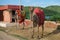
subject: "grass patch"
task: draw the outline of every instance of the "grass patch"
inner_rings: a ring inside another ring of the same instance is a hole
[[[28,39],[16,34],[11,34],[11,35],[20,39],[21,40],[28,40]]]
[[[5,32],[5,28],[1,27],[0,26],[0,31],[1,31]]]

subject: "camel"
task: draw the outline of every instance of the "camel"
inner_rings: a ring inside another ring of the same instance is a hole
[[[33,30],[32,38],[35,38],[33,37],[34,35],[34,28],[37,27],[38,27],[38,39],[39,37],[39,27],[42,26],[42,36],[43,38],[44,26],[44,22],[45,16],[43,10],[39,8],[35,8],[33,12],[33,18],[32,16],[33,21],[32,19],[33,23],[33,28],[32,26]]]

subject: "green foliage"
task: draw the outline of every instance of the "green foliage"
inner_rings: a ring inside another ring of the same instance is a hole
[[[46,7],[46,8],[52,11],[55,11],[60,13],[60,6],[50,6]]]
[[[48,20],[56,21],[60,21],[60,6],[48,6],[50,7],[45,7],[47,8],[43,9],[45,13],[46,16],[50,16],[50,19]]]
[[[29,7],[25,7],[24,9],[26,14],[26,19],[30,19],[29,12]]]

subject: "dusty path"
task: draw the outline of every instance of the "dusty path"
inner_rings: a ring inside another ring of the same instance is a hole
[[[35,34],[34,32],[35,36],[34,37],[36,38],[32,39],[31,37],[32,33],[32,27],[31,29],[32,25],[31,27],[32,23],[29,21],[25,23],[28,23],[24,26],[26,26],[24,30],[22,30],[22,25],[19,25],[21,26],[16,29],[16,27],[8,28],[11,30],[7,33],[9,34],[13,34],[15,36],[19,36],[17,37],[21,40],[38,40],[37,37],[37,26],[35,29]],[[56,26],[57,26],[55,22],[51,22],[49,21],[45,23],[44,30],[44,38],[38,39],[41,40],[60,40],[60,30],[58,30]],[[18,40],[18,39],[9,35],[8,35],[5,33],[1,31],[0,32],[0,40]],[[41,26],[39,32],[40,30],[40,37],[41,35]]]
[[[60,31],[55,31],[55,32],[49,35],[48,36],[41,39],[39,40],[60,40]]]
[[[20,40],[16,38],[6,34],[5,32],[0,31],[0,40]]]

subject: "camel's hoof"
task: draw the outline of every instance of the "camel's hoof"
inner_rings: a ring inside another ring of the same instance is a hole
[[[21,29],[24,30],[24,28]]]
[[[39,38],[41,37],[37,36],[38,39],[41,39]]]
[[[35,38],[33,36],[30,38]]]
[[[44,35],[42,33],[41,37],[42,39]]]
[[[21,28],[21,30],[24,30],[24,28]]]
[[[43,36],[40,37],[43,38]]]

